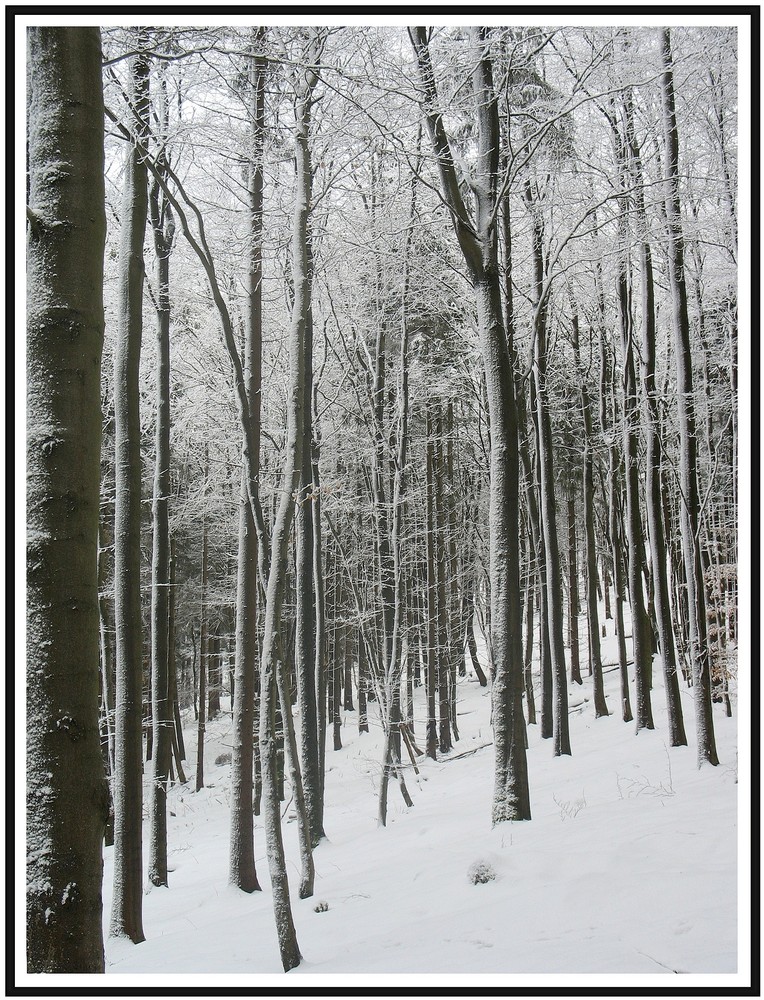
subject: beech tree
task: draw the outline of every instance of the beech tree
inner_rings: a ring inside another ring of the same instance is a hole
[[[110,928],[111,936],[129,938],[135,943],[143,942],[142,907],[142,679],[143,675],[140,570],[141,479],[139,373],[141,348],[144,275],[143,249],[148,210],[148,175],[142,151],[134,144],[129,147],[125,159],[120,258],[120,320],[114,364],[115,436],[115,558],[114,562],[116,655],[115,761],[113,796],[115,815],[115,849],[114,888]],[[144,140],[147,127],[149,62],[143,51],[149,43],[145,31],[137,39],[138,54],[131,58],[131,104],[137,118],[137,135]]]
[[[100,29],[37,27],[28,28],[27,324],[27,968],[30,973],[104,973],[101,885],[102,871],[101,845],[109,808],[98,730],[98,527],[101,436],[100,377],[104,326],[103,273],[105,228],[103,110]]]
[[[698,760],[717,763],[713,716],[734,706],[737,513],[737,203],[735,173],[734,37],[713,31],[511,26],[407,29],[382,27],[110,28],[100,76],[97,31],[37,29],[29,35],[30,651],[29,768],[44,758],[56,782],[29,776],[29,949],[38,971],[103,969],[97,912],[101,833],[108,808],[102,765],[113,783],[115,823],[112,935],[142,941],[144,795],[150,883],[168,887],[171,784],[183,775],[183,728],[195,724],[195,789],[225,786],[230,802],[229,883],[250,894],[260,888],[255,856],[267,859],[280,954],[285,972],[301,963],[285,841],[293,818],[299,848],[298,896],[313,894],[327,802],[345,759],[378,739],[376,819],[390,822],[389,786],[397,782],[406,807],[428,794],[427,769],[459,756],[459,701],[469,684],[490,685],[493,768],[491,823],[531,819],[527,753],[570,754],[569,715],[578,709],[602,718],[619,697],[620,719],[652,729],[651,669],[659,653],[668,708],[667,744],[686,743],[681,705],[689,689],[696,702]],[[88,376],[99,357],[105,289],[107,357],[100,420]],[[104,427],[99,539],[92,538],[93,456]],[[63,589],[64,557],[81,574],[83,598]],[[103,274],[104,190],[94,182],[106,168],[110,228]],[[156,310],[157,342],[142,343],[143,306]],[[220,778],[226,760],[209,749],[216,741],[231,748],[230,777]],[[82,946],[63,956],[69,918]],[[65,344],[59,303],[69,326],[84,333]],[[589,678],[577,644],[587,625]],[[154,274],[144,275],[145,243],[153,244]],[[255,850],[255,819],[262,811],[263,843]],[[108,83],[105,108],[95,90],[96,77]],[[78,654],[58,648],[65,631]],[[602,669],[617,649],[617,674]],[[76,387],[61,369],[85,373]]]
[[[674,334],[674,353],[677,375],[680,452],[680,523],[686,587],[692,673],[695,701],[698,763],[718,764],[714,733],[711,700],[711,683],[707,628],[705,586],[698,531],[699,509],[699,494],[697,478],[697,448],[691,348],[686,284],[684,270],[684,246],[678,184],[679,162],[679,142],[674,99],[673,64],[670,29],[664,29],[661,38],[662,77],[661,82],[665,153],[665,201],[668,232],[668,263],[672,302],[672,319]]]
[[[476,60],[473,76],[479,149],[478,174],[474,187],[475,215],[471,219],[463,200],[450,145],[441,114],[426,28],[420,26],[409,31],[416,54],[424,98],[424,115],[439,170],[443,193],[475,293],[491,422],[490,533],[492,696],[494,709],[495,781],[492,811],[493,822],[531,818],[525,749],[525,725],[522,710],[522,626],[519,551],[517,416],[512,369],[502,315],[497,234],[499,167],[499,124],[487,29],[475,28],[471,36]]]

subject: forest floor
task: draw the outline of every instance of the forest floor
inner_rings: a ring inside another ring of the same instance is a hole
[[[387,828],[376,825],[382,733],[370,703],[370,734],[358,734],[357,712],[343,712],[342,750],[327,753],[325,839],[315,851],[315,896],[302,901],[296,897],[299,860],[294,809],[287,790],[284,830],[297,935],[304,961],[287,979],[306,977],[299,985],[499,985],[577,984],[579,974],[610,975],[610,981],[657,985],[656,976],[686,974],[683,984],[723,984],[738,967],[738,869],[737,705],[733,697],[733,718],[713,706],[720,766],[696,768],[692,691],[681,691],[690,747],[670,749],[660,662],[656,658],[652,698],[656,729],[639,731],[620,718],[615,639],[604,641],[609,718],[594,719],[591,678],[569,688],[572,757],[553,758],[551,741],[542,741],[537,726],[530,726],[528,756],[533,820],[490,826],[493,773],[489,692],[470,674],[458,680],[458,743],[436,761],[420,757],[418,777],[410,767],[405,775],[415,806],[407,809],[393,782]],[[208,723],[204,790],[194,794],[192,780],[169,791],[170,888],[148,888],[144,900],[145,943],[106,940],[107,972],[124,982],[160,985],[287,985],[279,961],[261,819],[256,820],[257,872],[264,891],[249,896],[227,885],[230,763],[231,727],[229,712]],[[112,881],[112,848],[105,850],[104,925],[107,933]],[[415,737],[422,745],[425,725],[424,690],[416,690]],[[194,776],[195,725],[188,717],[188,774]],[[469,876],[475,865],[487,865],[497,877],[474,885]]]

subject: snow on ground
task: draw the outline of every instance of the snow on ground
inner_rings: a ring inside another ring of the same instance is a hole
[[[370,704],[371,733],[358,735],[356,712],[344,712],[343,750],[327,754],[325,829],[329,838],[315,850],[315,896],[304,901],[296,898],[299,859],[293,807],[286,804],[285,836],[297,934],[304,961],[287,979],[325,985],[328,974],[375,976],[390,974],[426,974],[465,975],[474,986],[478,975],[561,974],[594,974],[731,974],[737,972],[737,724],[713,706],[720,766],[696,768],[692,692],[681,692],[690,747],[669,748],[660,662],[656,658],[653,690],[654,732],[620,721],[617,668],[606,667],[606,691],[611,717],[594,719],[590,678],[569,690],[572,757],[555,758],[535,726],[530,726],[528,755],[533,817],[530,823],[489,825],[493,774],[489,693],[470,675],[458,681],[459,743],[437,762],[420,757],[418,778],[409,767],[406,777],[415,806],[407,810],[396,784],[391,783],[388,827],[379,829],[376,822],[381,732]],[[107,971],[116,981],[126,974],[172,975],[166,982],[219,985],[227,982],[285,984],[277,948],[261,820],[256,821],[257,872],[264,891],[249,896],[227,885],[230,765],[213,763],[230,748],[231,720],[227,713],[207,725],[205,788],[195,795],[192,782],[170,790],[169,846],[170,888],[147,887],[144,903],[145,942],[139,945],[106,939]],[[104,923],[106,934],[111,899],[112,849],[105,850]],[[424,740],[425,692],[417,690],[415,733],[420,745]],[[473,885],[467,875],[476,863],[491,866],[497,878]],[[188,719],[188,773],[194,775],[194,722]],[[605,640],[605,663],[616,662],[615,639]]]

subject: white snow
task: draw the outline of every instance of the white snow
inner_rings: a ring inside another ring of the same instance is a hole
[[[693,693],[683,688],[682,700],[690,747],[669,748],[660,663],[656,661],[652,698],[656,729],[638,733],[618,715],[618,670],[605,668],[610,718],[594,720],[590,678],[570,690],[572,758],[553,758],[551,741],[541,741],[537,726],[529,727],[529,760],[533,821],[489,826],[493,771],[488,692],[470,676],[459,680],[459,740],[450,754],[436,762],[420,757],[418,779],[409,767],[407,780],[415,805],[407,810],[395,783],[391,783],[388,828],[376,826],[381,732],[370,704],[371,733],[358,735],[356,713],[344,712],[343,750],[327,754],[325,829],[329,838],[315,850],[315,896],[297,900],[299,854],[293,806],[285,803],[285,837],[295,920],[303,963],[286,978],[280,968],[260,818],[256,822],[257,871],[264,891],[249,896],[227,885],[229,834],[228,786],[230,765],[212,762],[230,747],[231,721],[227,713],[207,725],[205,788],[195,795],[191,784],[170,790],[168,820],[170,889],[151,888],[144,897],[144,944],[106,939],[108,985],[153,984],[211,986],[330,985],[340,973],[342,985],[538,985],[543,982],[581,985],[581,975],[596,975],[595,983],[659,984],[656,976],[686,975],[681,985],[738,983],[737,720],[713,706],[720,766],[695,767]],[[104,927],[107,934],[112,880],[112,849],[105,850]],[[417,690],[416,737],[421,746],[424,736],[424,690]],[[472,884],[469,873],[481,864],[493,870],[496,879]],[[187,773],[193,774],[193,720],[189,720]],[[606,662],[615,661],[613,637],[606,641]]]

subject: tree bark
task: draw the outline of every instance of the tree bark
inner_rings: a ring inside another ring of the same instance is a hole
[[[151,634],[153,751],[150,805],[150,836],[148,878],[153,885],[167,885],[167,811],[166,796],[171,756],[171,736],[173,720],[169,678],[170,660],[169,635],[170,577],[170,546],[169,501],[171,491],[170,454],[170,317],[169,270],[174,234],[174,223],[169,206],[160,203],[158,186],[153,184],[150,198],[150,212],[157,266],[157,293],[156,297],[157,329],[155,464],[153,500],[153,537],[151,615]],[[164,99],[160,109],[163,136],[167,132],[166,87],[162,79],[161,93]]]
[[[643,531],[640,510],[638,455],[639,407],[635,360],[629,255],[626,249],[630,236],[628,225],[629,204],[625,195],[620,195],[618,220],[620,251],[617,265],[616,286],[623,371],[623,415],[622,428],[624,476],[626,489],[626,532],[628,548],[628,574],[632,624],[632,637],[636,694],[636,728],[654,728],[650,693],[652,666],[650,634],[643,589],[642,542]],[[631,186],[632,180],[628,173],[625,137],[614,127],[618,161],[619,183],[622,191]],[[629,108],[631,98],[628,89],[623,96],[624,107]]]
[[[283,663],[284,652],[279,648],[286,583],[290,527],[294,516],[294,497],[299,485],[301,466],[300,440],[305,406],[310,406],[309,390],[306,384],[306,329],[311,313],[311,286],[309,236],[311,173],[309,143],[310,115],[314,89],[318,79],[316,68],[321,49],[319,31],[311,29],[302,78],[298,85],[295,133],[296,193],[291,250],[294,295],[289,343],[289,377],[287,401],[287,434],[283,475],[271,546],[271,561],[267,590],[265,624],[261,662],[261,697],[260,738],[263,784],[264,822],[275,919],[283,968],[285,972],[299,965],[301,959],[291,908],[279,808],[276,739],[277,682],[280,657]]]
[[[571,490],[567,499],[568,552],[568,581],[569,611],[568,615],[569,629],[569,643],[571,654],[571,683],[583,684],[581,676],[578,625],[579,604],[578,581],[577,540],[575,502],[575,496]]]
[[[594,464],[591,404],[584,374],[580,373],[580,395],[584,432],[584,456],[583,495],[586,565],[586,591],[590,668],[592,677],[595,717],[600,718],[609,714],[605,697],[601,657],[599,614],[597,599],[597,556],[595,532],[594,491]],[[580,372],[578,316],[574,313],[572,321],[574,353],[577,367]]]
[[[100,33],[99,28],[31,27],[28,31],[28,209],[30,224],[27,234],[27,814],[27,972],[32,973],[104,973],[101,846],[109,807],[98,729],[99,616],[97,575],[101,428],[100,376],[104,323],[102,290],[105,229],[103,126]]]
[[[562,589],[554,480],[554,466],[553,447],[547,390],[547,353],[546,308],[543,289],[544,270],[541,221],[539,207],[533,202],[529,183],[526,197],[533,220],[533,251],[534,279],[537,300],[534,315],[534,346],[533,367],[537,413],[541,524],[544,544],[546,577],[547,625],[552,672],[553,728],[553,748],[555,756],[571,754],[569,734],[567,684],[567,671],[564,651]]]
[[[253,449],[249,471],[254,478],[248,485],[246,458],[242,457],[242,494],[239,505],[239,522],[235,657],[231,778],[231,821],[229,863],[229,882],[248,893],[260,890],[255,861],[253,812],[254,780],[254,734],[257,723],[258,679],[257,646],[258,602],[258,541],[255,522],[250,502],[250,493],[259,497],[262,366],[262,302],[263,150],[265,131],[265,88],[266,62],[262,49],[266,29],[253,27],[248,64],[249,129],[252,148],[248,178],[248,204],[250,236],[247,270],[247,299],[244,317],[244,378]],[[247,447],[246,439],[242,443],[243,453]]]
[[[646,448],[646,472],[645,495],[656,623],[662,660],[671,746],[687,745],[680,696],[667,573],[667,550],[662,508],[661,468],[662,464],[662,445],[659,430],[659,401],[656,382],[656,318],[651,245],[647,239],[648,221],[644,203],[643,178],[640,154],[634,126],[632,106],[628,104],[626,120],[630,159],[635,183],[634,197],[637,216],[642,232],[640,245],[642,336],[643,428]]]
[[[209,546],[206,510],[203,515],[202,536],[202,560],[199,658],[198,685],[197,748],[195,791],[199,792],[204,785],[204,747],[207,716],[207,683],[210,643],[208,618],[209,614],[208,603],[208,550]],[[205,480],[209,469],[208,447],[205,445]]]
[[[699,767],[704,763],[718,764],[713,722],[710,665],[706,626],[705,588],[698,530],[700,505],[697,471],[697,452],[690,331],[684,268],[684,245],[679,194],[679,142],[675,110],[670,29],[663,29],[661,35],[662,76],[661,80],[665,154],[665,201],[669,240],[668,245],[669,280],[672,294],[672,315],[677,383],[680,448],[679,476],[682,495],[680,503],[680,523],[687,592],[688,619],[696,718],[697,756]]]
[[[144,940],[142,921],[142,628],[140,582],[141,477],[139,376],[142,330],[142,310],[144,275],[143,247],[148,208],[147,171],[140,151],[132,145],[128,152],[124,178],[118,314],[120,318],[114,368],[115,432],[115,595],[116,659],[115,777],[114,786],[115,828],[115,867],[110,936],[130,938],[135,944]],[[131,60],[132,102],[139,124],[139,136],[144,137],[148,110],[148,59],[140,53]],[[142,31],[136,45],[140,51],[148,41]]]
[[[442,117],[436,108],[438,98],[425,27],[409,29],[417,58],[424,97],[426,122],[438,164],[441,187],[475,292],[491,427],[490,483],[489,490],[491,615],[490,641],[494,675],[492,693],[495,764],[495,778],[492,811],[492,822],[530,818],[530,800],[527,775],[525,722],[522,710],[522,622],[519,564],[519,495],[517,416],[512,370],[502,312],[496,224],[499,142],[499,122],[485,28],[473,28],[474,65],[473,80],[478,130],[478,178],[474,226],[468,218]]]

